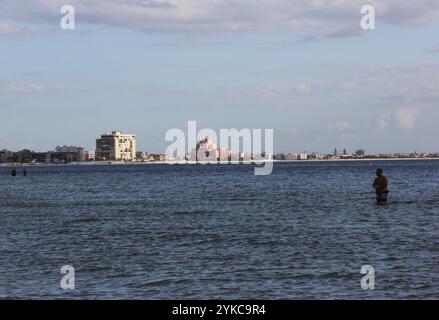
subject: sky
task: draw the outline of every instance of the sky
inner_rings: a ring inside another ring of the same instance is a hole
[[[101,134],[115,130],[137,134],[137,149],[150,152],[164,152],[169,143],[164,138],[169,128],[185,129],[188,121],[196,120],[199,128],[274,129],[274,152],[331,152],[336,148],[351,151],[362,148],[370,153],[391,152],[439,152],[439,36],[439,0],[402,1],[392,0],[369,1],[349,0],[84,0],[0,0],[0,148],[15,150],[26,148],[38,151],[50,150],[59,145],[79,145],[94,151],[96,138]],[[362,30],[361,25],[361,6],[372,5],[376,10],[375,30]],[[75,7],[75,30],[62,30],[60,9],[66,4]]]

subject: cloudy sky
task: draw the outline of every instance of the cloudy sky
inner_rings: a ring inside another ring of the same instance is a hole
[[[196,120],[200,128],[273,128],[275,132],[275,150],[279,152],[319,151],[330,152],[335,148],[353,150],[364,147],[369,152],[439,151],[439,105],[439,0],[402,1],[398,0],[363,1],[355,0],[162,0],[0,0],[0,148],[48,150],[59,144],[81,145],[94,150],[94,141],[99,134],[116,129],[137,134],[139,149],[163,153],[168,143],[163,140],[167,129],[185,127],[188,120]],[[374,5],[376,12],[376,30],[363,31],[360,26],[361,7],[366,4]],[[60,29],[61,9],[66,3],[76,8],[76,30]]]

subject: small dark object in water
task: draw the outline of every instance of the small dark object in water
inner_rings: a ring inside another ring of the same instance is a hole
[[[23,176],[27,176],[27,170],[25,169],[23,169]]]
[[[15,177],[17,174],[15,167],[14,169],[13,167],[11,174],[11,175]]]
[[[388,200],[388,194],[389,192],[387,191],[385,192],[381,192],[383,193],[378,192],[376,193],[377,197],[377,204],[380,205],[386,205]]]

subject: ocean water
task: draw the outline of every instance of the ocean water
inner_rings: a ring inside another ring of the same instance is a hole
[[[0,298],[73,299],[381,299],[439,299],[439,161],[360,161],[354,162],[276,163],[272,176],[254,176],[252,165],[127,165],[27,167],[28,176],[11,177],[9,167],[0,167]],[[390,203],[385,207],[376,206],[374,192],[371,187],[376,167],[383,167],[390,181]],[[75,270],[75,290],[62,290],[60,286],[62,265],[72,265]],[[363,265],[372,265],[375,270],[375,290],[362,290],[360,283],[363,276],[360,272]]]

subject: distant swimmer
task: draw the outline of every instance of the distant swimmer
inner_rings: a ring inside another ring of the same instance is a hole
[[[27,176],[27,171],[24,167],[23,172],[23,176]]]
[[[376,190],[377,202],[378,205],[383,205],[387,204],[388,194],[389,193],[388,186],[388,179],[383,174],[383,169],[380,168],[376,170],[377,179],[376,177],[373,184],[373,188]]]
[[[13,168],[11,172],[11,176],[15,177],[17,174],[17,172],[15,168]]]

